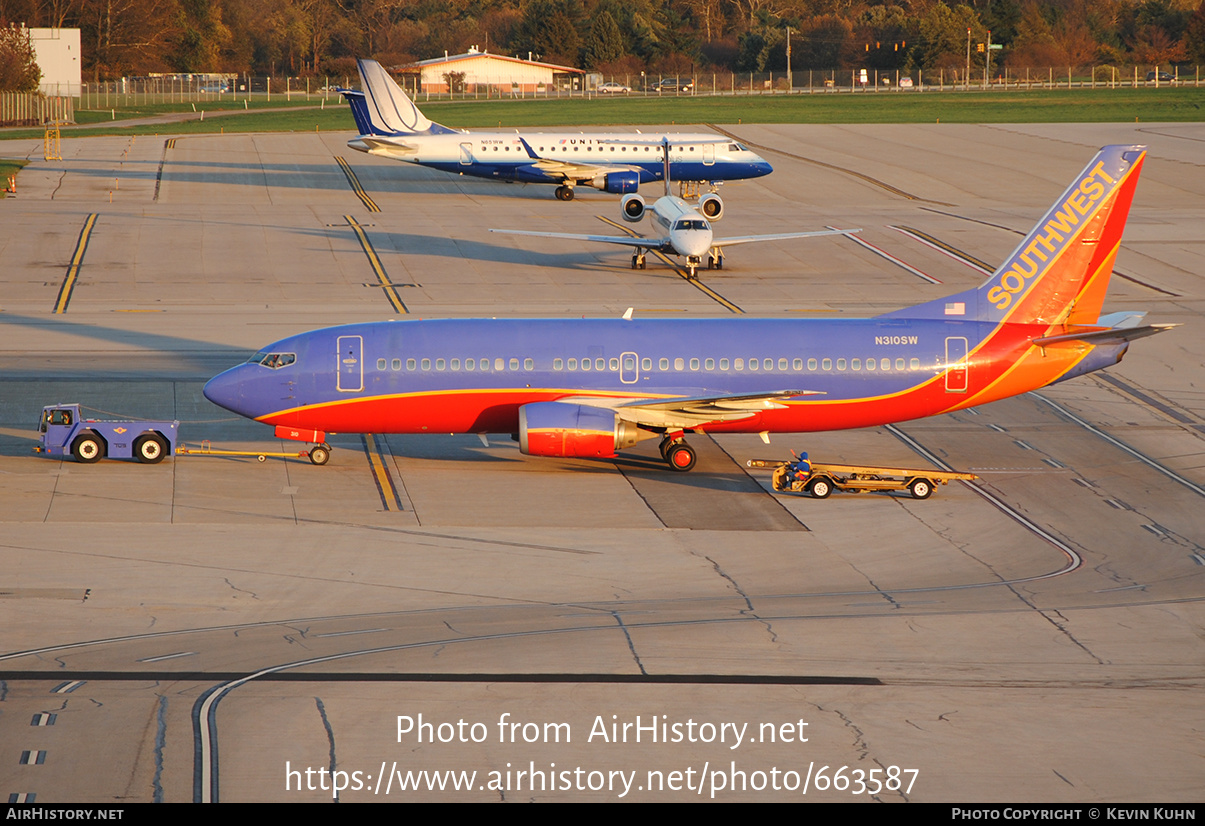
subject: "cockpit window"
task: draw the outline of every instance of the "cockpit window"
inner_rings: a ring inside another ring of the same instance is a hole
[[[251,357],[247,363],[257,363],[272,369],[278,369],[293,364],[296,360],[295,354],[291,353],[270,353],[260,352]]]
[[[702,220],[683,219],[678,221],[675,225],[675,230],[704,230],[709,228],[706,222]]]

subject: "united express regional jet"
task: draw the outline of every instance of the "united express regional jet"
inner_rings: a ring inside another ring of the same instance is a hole
[[[1143,146],[1110,146],[1102,149],[1002,265],[979,288],[868,319],[465,319],[392,321],[331,327],[282,339],[208,382],[204,395],[224,408],[275,427],[277,437],[319,443],[310,460],[323,464],[329,455],[326,433],[514,434],[526,454],[559,457],[607,457],[644,439],[661,438],[661,453],[672,470],[690,470],[696,457],[683,435],[694,432],[808,432],[863,427],[927,417],[1006,398],[1118,363],[1133,340],[1175,325],[1142,325],[1143,312],[1099,316],[1145,153]]]
[[[743,145],[724,136],[696,134],[550,133],[471,132],[454,130],[428,120],[377,61],[358,60],[362,91],[340,90],[349,104],[361,135],[347,144],[355,150],[454,173],[510,182],[556,184],[556,197],[565,201],[573,200],[575,186],[587,186],[618,195],[637,191],[639,184],[663,179],[661,151],[654,145],[664,137],[670,141],[672,178],[679,181],[710,183],[761,177],[773,171],[769,163]]]

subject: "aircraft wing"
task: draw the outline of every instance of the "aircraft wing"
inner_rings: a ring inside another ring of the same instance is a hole
[[[547,175],[568,180],[580,181],[592,179],[599,175],[620,172],[631,172],[639,174],[641,170],[637,166],[609,164],[603,165],[566,161],[557,159],[539,158],[533,162],[531,166]]]
[[[558,177],[564,180],[583,181],[592,179],[600,175],[619,172],[629,172],[639,174],[642,170],[639,166],[619,164],[593,164],[540,156],[526,139],[520,138],[520,142],[533,162],[531,167],[551,177]]]
[[[769,241],[837,235],[844,235],[861,232],[860,228],[847,230],[829,230],[775,234],[713,239],[712,246],[717,247],[731,246],[756,242]]]
[[[661,239],[654,239],[639,237],[575,234],[499,229],[491,229],[490,232],[505,234],[556,238],[615,244],[624,246],[663,251],[673,253],[673,249],[668,246],[668,241]]]
[[[655,427],[695,428],[710,423],[746,419],[764,410],[783,409],[781,400],[801,396],[821,394],[822,391],[782,390],[767,393],[747,394],[731,394],[689,397],[661,398],[620,398],[602,399],[595,397],[566,398],[559,401],[612,409],[622,418],[633,423]]]

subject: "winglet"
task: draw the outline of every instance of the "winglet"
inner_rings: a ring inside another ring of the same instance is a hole
[[[622,317],[625,320],[632,320],[634,309],[633,307],[629,307],[625,312]]]
[[[529,157],[536,160],[540,160],[540,157],[525,139],[520,136],[519,141],[526,151]]]

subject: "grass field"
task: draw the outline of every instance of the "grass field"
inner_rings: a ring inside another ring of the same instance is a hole
[[[878,92],[787,95],[647,97],[576,99],[499,99],[475,101],[420,101],[420,105],[431,118],[450,127],[492,128],[609,125],[735,123],[980,123],[1205,121],[1205,88],[1146,88],[1004,91]],[[332,98],[324,107],[285,100],[255,101],[245,113],[241,101],[196,105],[208,115],[207,119],[122,126],[122,121],[179,112],[192,113],[192,104],[154,104],[115,110],[79,110],[78,121],[99,124],[93,128],[63,131],[64,136],[175,134],[290,131],[352,131],[355,127],[348,107]],[[41,138],[42,129],[0,130],[0,140]]]
[[[9,176],[16,174],[21,168],[27,165],[28,161],[0,158],[0,191],[6,186]]]
[[[747,123],[935,123],[1113,122],[1126,121],[1205,121],[1205,88],[1042,90],[998,92],[954,92],[820,93],[807,95],[640,98],[552,101],[431,102],[422,106],[429,117],[450,126],[463,127],[535,126],[592,124]]]

